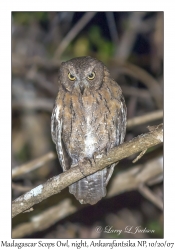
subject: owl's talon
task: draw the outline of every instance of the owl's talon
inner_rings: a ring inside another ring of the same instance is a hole
[[[96,165],[96,161],[95,161],[94,157],[90,159],[91,166],[94,167]]]
[[[73,164],[71,164],[71,168],[73,168],[78,166],[81,173],[85,178],[84,172],[83,174],[83,169],[80,168],[82,167],[78,165],[80,164],[75,163]]]
[[[94,166],[96,163],[94,157],[93,158],[89,158],[85,157],[84,159],[85,163],[87,161],[90,163],[91,167],[95,167]]]
[[[99,153],[95,152],[93,155],[93,160],[96,165],[96,158],[98,158]]]
[[[79,165],[76,163],[73,164],[71,164],[71,168],[76,167]]]
[[[81,173],[85,178],[86,176],[84,174],[83,170],[80,166],[79,169]]]
[[[105,155],[107,156],[109,151],[109,147],[107,147],[105,151]]]

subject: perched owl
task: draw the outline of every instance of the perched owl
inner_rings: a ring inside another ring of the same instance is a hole
[[[110,77],[110,73],[103,63],[89,56],[83,57],[75,58],[61,64],[59,72],[59,89],[53,110],[51,121],[51,129],[52,139],[55,144],[60,163],[64,172],[82,162],[85,158],[92,159],[94,155],[102,154],[107,152],[112,148],[123,142],[125,136],[126,126],[126,108],[121,89],[117,83]],[[106,187],[116,164],[112,164],[106,168],[84,178],[69,186],[69,191],[83,204],[87,203],[92,204],[97,203],[100,199],[106,195]]]

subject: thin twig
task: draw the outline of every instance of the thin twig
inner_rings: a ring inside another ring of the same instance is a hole
[[[44,74],[38,72],[38,71],[35,65],[34,64],[30,70],[29,70],[25,76],[27,80],[29,80],[35,83],[39,86],[44,89],[49,93],[54,96],[55,96],[55,93],[58,89],[55,87],[54,87],[53,83],[48,81],[45,76]]]
[[[163,119],[163,110],[159,110],[157,111],[151,112],[145,115],[139,116],[140,117],[135,117],[131,119],[128,120],[127,124],[127,128],[131,128],[145,123],[151,122],[156,120]]]
[[[15,111],[15,109],[20,110],[26,109],[27,110],[42,110],[50,112],[52,111],[53,107],[54,100],[51,99],[41,98],[33,99],[27,99],[13,100],[12,107]]]
[[[25,57],[18,54],[16,54],[12,52],[12,73],[15,75],[23,75],[27,74],[28,70],[28,68],[34,65],[37,68],[43,69],[49,71],[49,70],[53,71],[53,70],[57,72],[59,67],[61,63],[60,61],[39,56]]]
[[[144,150],[131,162],[135,163],[136,162],[146,153],[147,149]]]
[[[43,165],[47,162],[56,158],[56,154],[52,152],[50,152],[46,154],[45,155],[27,163],[20,166],[16,167],[12,169],[12,178],[14,178],[26,173],[27,173],[42,166]]]
[[[54,58],[60,58],[61,54],[63,53],[66,48],[70,43],[84,27],[94,16],[97,13],[95,12],[87,12],[76,24],[64,38],[55,52],[55,54]]]
[[[26,192],[32,189],[30,188],[32,187],[26,186],[22,186],[13,182],[12,183],[12,189],[22,192]]]
[[[30,222],[26,222],[21,224],[20,225],[15,227],[12,232],[12,237],[15,238],[20,238],[26,235],[33,234],[31,233],[42,231],[48,228],[54,224],[59,220],[60,220],[76,211],[75,210],[77,209],[71,204],[71,200],[70,199],[66,199],[59,203],[59,204],[47,209],[43,212],[38,215],[31,217]]]
[[[135,96],[142,99],[150,99],[150,94],[148,90],[144,89],[136,88],[137,87],[133,87],[123,86],[122,84],[122,91],[125,97],[126,96]]]
[[[117,28],[114,16],[114,13],[112,12],[107,12],[105,13],[106,15],[107,20],[110,33],[111,38],[114,45],[116,48],[116,46],[118,42],[119,41],[118,36]]]
[[[109,198],[125,192],[133,190],[137,190],[140,185],[140,183],[144,183],[151,186],[152,185],[162,182],[163,170],[163,163],[162,156],[158,156],[152,160],[150,160],[144,163],[145,164],[140,164],[127,170],[117,174],[118,175],[114,176],[110,184],[110,187],[107,196],[107,198]]]
[[[79,180],[104,168],[112,164],[112,163],[120,161],[122,159],[134,154],[142,151],[146,148],[149,148],[163,142],[163,124],[161,124],[156,127],[154,131],[136,137],[130,141],[122,144],[110,150],[106,156],[105,154],[100,158],[96,157],[96,164],[92,165],[87,161],[76,166],[61,174],[50,179],[44,184],[40,185],[23,195],[18,198],[12,202],[12,217],[13,217],[45,199],[57,193],[58,193],[66,187]]]
[[[156,104],[159,109],[162,109],[163,105],[163,94],[161,88],[161,87],[158,81],[146,71],[138,66],[135,65],[127,62],[124,62],[120,60],[116,60],[115,63],[115,64],[118,68],[118,72],[120,73],[124,73],[136,78],[138,80],[139,80],[146,85],[146,86],[149,90],[152,97]]]
[[[141,12],[137,11],[139,12],[131,12],[129,15],[127,22],[128,23],[127,28],[122,35],[120,42],[117,47],[117,50],[115,54],[115,58],[119,58],[124,61],[128,58],[132,50],[137,37],[138,32],[140,32],[140,30],[144,22],[142,22],[142,18],[144,17],[145,13],[146,12]]]
[[[160,209],[163,210],[163,201],[158,197],[147,187],[143,184],[140,184],[138,188],[138,190],[143,196],[149,200],[154,204]]]

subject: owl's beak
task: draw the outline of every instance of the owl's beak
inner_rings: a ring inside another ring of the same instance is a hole
[[[80,91],[82,95],[83,95],[85,87],[82,83],[80,86]]]

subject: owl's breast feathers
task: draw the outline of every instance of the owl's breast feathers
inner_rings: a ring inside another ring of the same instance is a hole
[[[69,92],[65,92],[60,88],[55,105],[55,120],[57,124],[53,129],[56,133],[55,138],[52,132],[52,137],[57,146],[58,157],[64,170],[70,169],[71,165],[70,163],[75,164],[82,160],[86,157],[91,158],[95,152],[105,151],[123,142],[126,128],[126,109],[124,100],[122,96],[121,90],[117,83],[110,79],[106,85],[105,81],[101,88],[87,96],[77,96],[73,95]],[[106,180],[110,178],[112,174],[114,165],[110,168],[104,169],[75,183],[70,186],[70,192],[74,194],[81,203],[87,203],[94,204],[104,196],[106,195]]]
[[[62,137],[70,156],[72,156],[78,160],[85,157],[91,157],[95,152],[99,152],[106,148],[108,149],[114,146],[119,144],[119,138],[117,138],[118,119],[121,106],[121,102],[120,99],[115,99],[112,95],[108,89],[103,88],[89,96],[72,96],[67,92],[64,96],[63,102],[62,117]],[[57,105],[60,107],[61,103]]]

